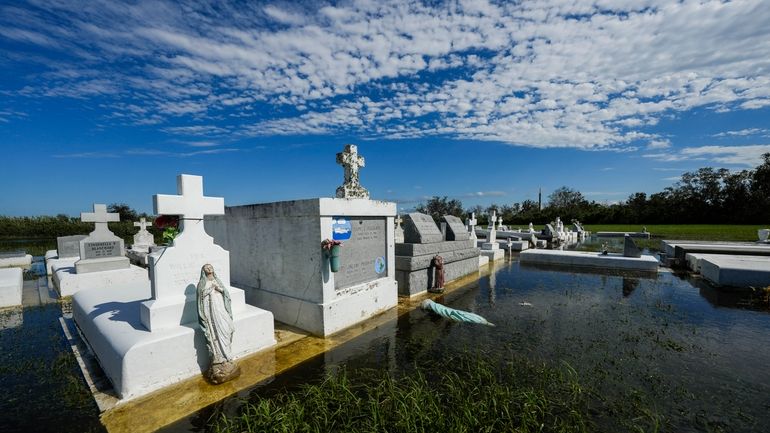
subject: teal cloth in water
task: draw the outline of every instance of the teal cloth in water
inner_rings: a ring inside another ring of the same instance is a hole
[[[494,324],[489,322],[483,317],[473,313],[455,309],[453,309],[437,303],[429,299],[425,299],[421,304],[421,309],[431,311],[441,316],[458,322],[475,323],[491,326],[495,326]]]

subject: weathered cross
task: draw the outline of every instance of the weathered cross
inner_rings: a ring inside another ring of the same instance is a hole
[[[404,220],[400,217],[400,213],[399,215],[398,213],[397,218],[395,221],[397,225],[396,226],[397,229],[400,228],[401,224],[403,221]]]
[[[344,167],[344,183],[348,184],[359,185],[359,168],[365,167],[365,159],[357,153],[357,145],[346,145],[344,152],[337,153],[336,158],[337,163]]]
[[[152,226],[152,224],[146,221],[146,218],[142,217],[139,222],[135,222],[132,224],[136,227],[140,227],[140,231],[146,231],[146,228]]]
[[[471,239],[476,239],[475,228],[478,222],[475,216],[475,212],[473,212],[470,219],[467,222],[471,237]]]
[[[174,245],[179,240],[190,238],[196,235],[207,237],[203,228],[203,215],[224,215],[224,198],[218,197],[207,197],[203,195],[202,176],[181,174],[177,176],[177,191],[179,195],[169,195],[155,194],[154,199],[154,212],[159,215],[179,215],[181,224],[180,228],[181,232],[175,240]]]
[[[493,211],[493,213],[489,221],[489,227],[487,227],[491,230],[495,228],[496,219],[497,219],[496,215],[496,211]]]
[[[502,218],[500,215],[497,220],[498,224],[497,224],[498,226],[498,230],[502,224]]]
[[[116,222],[120,221],[120,217],[118,213],[108,213],[106,204],[93,204],[93,208],[94,212],[91,213],[87,212],[81,212],[81,221],[86,222],[95,222],[95,229],[93,233],[109,233],[108,222]]]

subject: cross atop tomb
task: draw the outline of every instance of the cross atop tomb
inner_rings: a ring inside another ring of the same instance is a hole
[[[502,218],[501,216],[497,218],[497,224],[498,230],[502,224]]]
[[[120,217],[118,213],[108,213],[106,204],[93,204],[93,213],[85,212],[81,212],[81,221],[86,222],[91,222],[95,223],[95,230],[91,234],[100,233],[110,233],[108,227],[108,222],[116,222],[120,221]]]
[[[139,222],[135,222],[132,224],[136,227],[140,227],[140,231],[146,231],[146,228],[152,226],[152,224],[146,221],[146,218],[142,217]]]
[[[336,154],[336,162],[344,167],[344,184],[336,189],[336,196],[339,198],[369,198],[369,194],[367,190],[360,185],[359,174],[359,169],[365,166],[365,159],[357,153],[357,146],[350,144],[345,146],[344,151]]]
[[[224,215],[224,198],[218,197],[207,197],[203,195],[202,176],[181,174],[177,176],[177,191],[179,195],[171,195],[155,194],[154,199],[154,212],[159,215],[180,215],[181,232],[177,239],[190,237],[191,230],[200,235],[208,237],[203,229],[203,215]]]
[[[403,220],[400,216],[398,213],[397,218],[395,221],[397,230],[399,228],[401,228],[401,223],[402,225]]]
[[[496,213],[497,212],[493,210],[493,212],[489,220],[489,225],[488,229],[493,230],[495,229],[495,225],[497,218]]]

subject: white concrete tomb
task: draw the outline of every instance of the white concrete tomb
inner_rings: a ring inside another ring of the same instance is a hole
[[[204,337],[197,323],[196,285],[203,265],[210,262],[230,293],[235,331],[232,344],[232,351],[236,359],[263,349],[275,344],[273,317],[271,313],[246,304],[243,290],[230,287],[230,264],[228,251],[215,244],[203,227],[203,216],[207,214],[223,214],[225,201],[221,198],[204,197],[201,176],[181,175],[177,178],[178,196],[157,195],[153,198],[155,214],[180,215],[181,231],[171,246],[152,253],[149,255],[151,284],[119,291],[84,291],[73,296],[73,317],[118,395],[125,401],[201,373],[208,367],[209,361]]]

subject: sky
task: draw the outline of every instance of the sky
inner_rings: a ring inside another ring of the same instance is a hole
[[[126,203],[141,212],[152,213],[152,194],[175,194],[178,173],[203,175],[205,195],[224,197],[226,206],[332,196],[344,177],[334,157],[347,144],[356,144],[366,161],[359,178],[374,199],[394,201],[405,211],[434,195],[460,199],[465,206],[517,203],[566,185],[601,203],[621,202],[634,192],[656,193],[675,182],[682,173],[709,166],[739,171],[755,167],[770,148],[770,5],[767,0],[708,1],[606,0],[480,1],[226,2],[33,0],[0,4],[0,146],[4,149],[0,174],[0,215],[78,215],[96,203]]]

